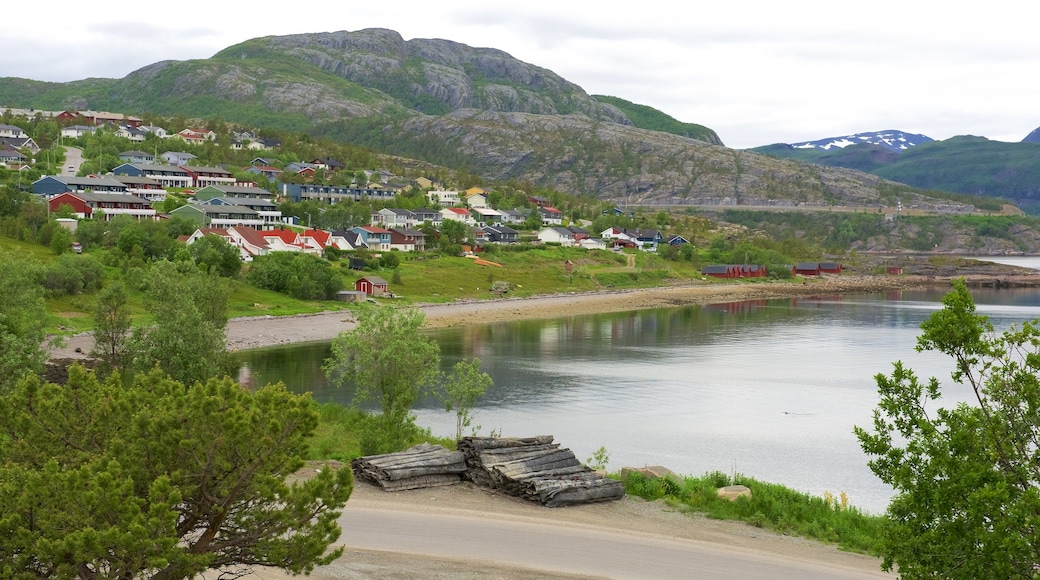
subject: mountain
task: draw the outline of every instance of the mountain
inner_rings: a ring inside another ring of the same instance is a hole
[[[1040,143],[1040,128],[1035,129],[1020,142],[1024,143]]]
[[[72,83],[46,83],[16,79],[0,79],[0,102],[13,106],[59,109],[94,109],[222,121],[243,126],[305,132],[474,173],[492,181],[516,180],[536,186],[636,203],[767,205],[771,206],[894,205],[898,199],[904,206],[964,208],[963,201],[916,190],[850,169],[813,165],[723,147],[715,132],[703,126],[677,121],[662,112],[615,97],[593,95],[549,70],[518,60],[494,48],[476,48],[444,39],[405,39],[390,29],[259,37],[227,48],[208,59],[158,62],[135,71],[122,79],[89,79]]]
[[[838,137],[834,137],[812,141],[790,144],[794,149],[817,149],[827,151],[834,149],[840,149],[854,145],[872,145],[896,152],[900,152],[921,144],[933,141],[930,137],[918,134],[905,133],[897,130],[867,132]]]

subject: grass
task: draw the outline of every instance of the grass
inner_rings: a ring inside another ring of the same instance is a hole
[[[662,500],[689,513],[698,513],[714,519],[743,521],[754,526],[834,544],[844,550],[861,553],[876,554],[885,518],[864,513],[849,504],[843,493],[840,500],[832,496],[817,497],[775,484],[765,483],[739,475],[731,477],[723,473],[713,472],[700,477],[668,478],[647,479],[640,474],[633,474],[624,480],[627,493],[652,501]],[[751,490],[752,496],[731,501],[717,497],[717,488],[730,485],[744,485]]]

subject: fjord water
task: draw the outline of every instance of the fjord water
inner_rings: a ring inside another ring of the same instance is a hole
[[[609,467],[663,465],[680,474],[699,475],[712,471],[743,474],[817,495],[846,491],[852,504],[871,513],[883,512],[893,492],[870,472],[853,432],[853,425],[869,427],[877,400],[875,374],[890,372],[894,361],[901,360],[924,378],[935,376],[945,385],[945,403],[970,399],[967,387],[950,383],[951,363],[941,355],[914,352],[920,323],[940,306],[945,290],[931,289],[868,295],[839,295],[746,302],[473,326],[431,332],[441,345],[444,370],[463,358],[479,357],[495,383],[476,409],[475,422],[484,434],[494,431],[504,436],[550,435],[584,460],[602,445],[610,453]],[[318,401],[350,402],[352,391],[328,387],[319,367],[329,352],[328,344],[311,344],[242,353],[257,385],[281,379],[296,392],[312,392]],[[988,316],[998,329],[1040,316],[1040,292],[1032,289],[972,290],[980,313]],[[418,423],[443,436],[453,435],[455,419],[434,400],[426,400],[416,409]]]

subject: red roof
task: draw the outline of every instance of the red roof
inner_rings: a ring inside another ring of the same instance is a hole
[[[298,244],[298,234],[294,231],[282,229],[275,229],[277,230],[272,230],[261,232],[262,237],[267,238],[275,237],[280,239],[287,244]]]
[[[307,229],[303,234],[303,236],[312,238],[315,242],[323,248],[327,246],[332,233],[317,229]]]

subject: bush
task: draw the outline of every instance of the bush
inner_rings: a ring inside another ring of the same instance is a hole
[[[104,268],[97,260],[90,256],[70,254],[66,253],[60,256],[58,260],[45,269],[43,279],[44,288],[50,296],[72,295],[93,292],[101,288],[105,275]]]
[[[343,287],[342,279],[329,262],[319,257],[303,253],[285,252],[274,252],[265,256],[260,256],[254,260],[246,276],[248,282],[257,287],[282,293],[301,300],[330,299]]]

